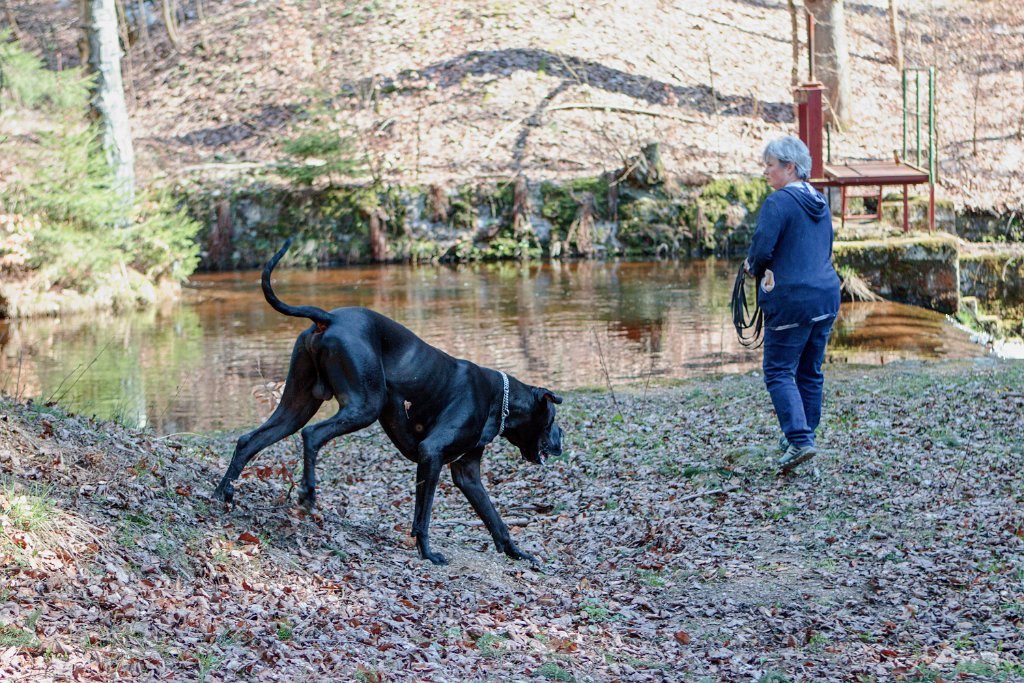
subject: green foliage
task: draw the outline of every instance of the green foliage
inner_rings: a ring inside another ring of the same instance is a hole
[[[10,30],[0,30],[0,87],[21,107],[41,110],[51,113],[82,112],[88,103],[90,80],[81,77],[80,71],[76,69],[57,72],[47,70],[39,58],[23,50],[19,44],[11,41]]]
[[[22,491],[10,480],[5,480],[0,486],[0,510],[12,528],[28,532],[45,532],[52,528],[55,523],[55,513],[54,506],[49,496],[49,489]]]
[[[489,633],[485,633],[476,638],[476,644],[481,656],[487,658],[496,658],[504,653],[503,644],[507,638],[500,635]]]
[[[148,190],[137,191],[134,204],[126,204],[102,153],[96,128],[87,122],[88,81],[75,69],[55,75],[13,43],[1,43],[0,66],[3,70],[2,105],[21,107],[17,115],[35,127],[33,136],[24,136],[8,150],[21,170],[17,182],[9,186],[3,211],[13,215],[33,218],[17,223],[18,252],[0,251],[0,270],[6,265],[18,282],[0,290],[0,301],[11,300],[9,315],[26,315],[97,307],[128,308],[155,300],[154,282],[165,278],[182,282],[198,265],[198,246],[194,240],[200,226],[175,206],[169,196]]]
[[[701,192],[701,197],[705,199],[716,197],[738,203],[752,213],[757,211],[770,191],[766,181],[760,177],[747,180],[741,180],[721,179],[715,180],[705,185]]]
[[[579,613],[584,616],[591,622],[595,623],[613,620],[619,618],[595,599],[588,599],[579,605]]]
[[[303,129],[295,136],[281,141],[282,150],[294,159],[278,165],[277,170],[284,177],[301,185],[310,186],[324,179],[330,184],[340,177],[354,178],[363,175],[365,171],[365,161],[358,155],[354,138],[343,134],[341,125],[336,123],[329,109],[312,111]]]
[[[276,633],[278,640],[282,641],[282,642],[291,640],[294,635],[294,630],[292,626],[285,622],[278,622],[276,629]]]
[[[568,682],[575,681],[574,677],[557,663],[552,661],[548,661],[536,670],[536,674],[549,680],[558,681],[566,681]]]
[[[588,192],[594,194],[597,220],[606,220],[608,216],[608,183],[605,177],[579,178],[566,186],[550,182],[542,183],[540,189],[542,204],[540,214],[553,223],[552,239],[563,239],[577,215],[583,195]]]
[[[0,647],[7,648],[11,647],[16,648],[31,648],[38,647],[38,641],[32,632],[25,630],[11,624],[0,624]]]
[[[443,258],[447,260],[462,262],[536,258],[541,257],[541,247],[533,236],[525,236],[518,240],[510,235],[501,234],[488,242],[476,242],[473,235],[467,235],[450,248]]]

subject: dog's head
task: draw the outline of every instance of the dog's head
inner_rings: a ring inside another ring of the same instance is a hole
[[[524,414],[515,421],[515,426],[507,431],[507,438],[518,448],[525,459],[536,464],[544,464],[546,458],[560,456],[562,451],[562,430],[555,422],[556,413],[555,404],[562,404],[562,398],[550,391],[540,387],[528,387],[530,394],[529,404]]]

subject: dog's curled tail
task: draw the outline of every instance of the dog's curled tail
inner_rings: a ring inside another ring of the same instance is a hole
[[[281,249],[273,256],[263,269],[261,279],[262,289],[266,300],[275,310],[287,316],[308,318],[315,322],[320,331],[325,330],[331,321],[331,315],[323,309],[313,306],[292,306],[281,301],[274,292],[271,286],[271,272],[292,244],[292,238],[288,238]]]

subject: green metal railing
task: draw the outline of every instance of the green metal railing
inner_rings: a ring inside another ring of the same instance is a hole
[[[903,119],[903,160],[908,162],[908,118],[914,116],[916,165],[922,168],[922,148],[921,141],[922,129],[921,102],[921,74],[926,72],[928,77],[927,90],[928,101],[927,106],[927,155],[930,184],[934,185],[937,179],[937,144],[935,130],[935,67],[908,67],[903,69],[902,77]],[[908,107],[909,74],[913,74],[913,85],[914,109],[911,113]]]

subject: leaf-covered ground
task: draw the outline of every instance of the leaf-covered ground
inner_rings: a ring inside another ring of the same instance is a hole
[[[568,395],[561,414],[567,438],[565,455],[541,469],[519,459],[503,441],[485,460],[485,481],[521,546],[541,558],[539,569],[498,556],[457,489],[445,482],[435,508],[432,541],[452,562],[440,568],[419,561],[409,538],[414,472],[375,429],[340,439],[325,450],[320,467],[320,509],[308,516],[288,504],[298,444],[291,439],[260,455],[238,487],[237,507],[229,511],[207,498],[230,456],[234,436],[163,438],[9,399],[0,403],[0,680],[633,681],[853,681],[1024,680],[1024,364],[987,360],[829,369],[822,455],[791,476],[779,476],[773,466],[775,431],[763,384],[755,374]]]

